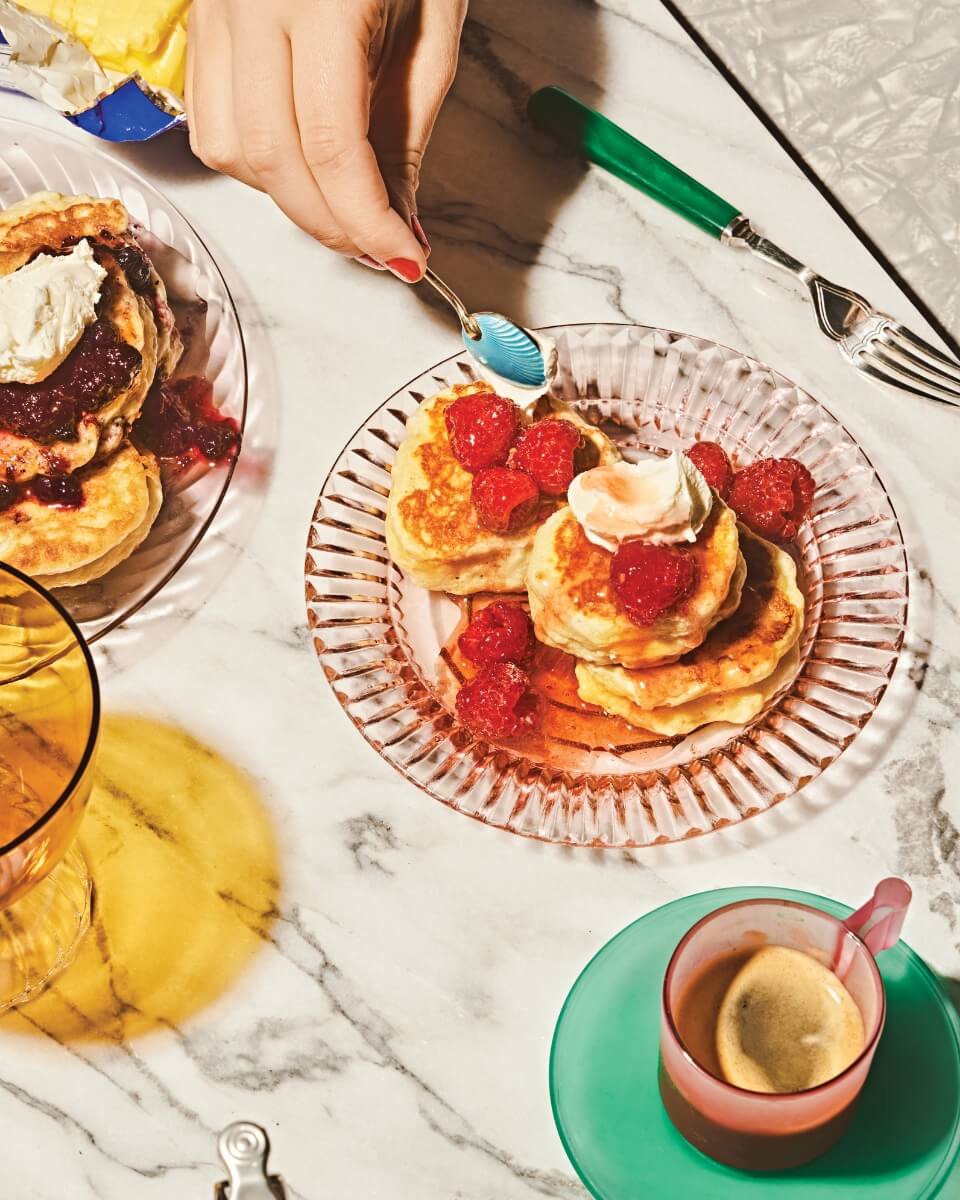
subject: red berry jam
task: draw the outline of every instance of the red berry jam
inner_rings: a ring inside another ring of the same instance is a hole
[[[237,421],[220,413],[213,401],[212,384],[199,376],[185,379],[163,382],[153,387],[146,400],[142,414],[134,429],[135,441],[161,458],[186,461],[203,459],[212,464],[226,463],[237,455],[240,444],[240,433]]]
[[[81,482],[77,475],[61,475],[38,476],[23,484],[0,483],[0,513],[22,501],[32,499],[43,505],[67,509],[79,509],[84,501],[84,494]]]
[[[151,291],[152,285],[150,268],[145,255],[138,247],[126,243],[112,252],[118,264],[123,271],[132,289],[140,295]]]
[[[36,384],[0,383],[0,428],[40,443],[76,440],[77,428],[81,414],[96,411],[132,383],[141,364],[141,354],[134,348],[122,343],[113,325],[104,318],[100,318],[87,327],[76,346],[62,363],[44,380]]]
[[[29,489],[40,503],[63,508],[79,508],[83,502],[83,492],[81,481],[73,474],[58,476],[38,476],[30,482]]]

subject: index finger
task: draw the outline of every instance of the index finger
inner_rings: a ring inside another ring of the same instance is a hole
[[[344,233],[365,253],[382,262],[400,258],[414,263],[418,279],[426,266],[421,246],[401,216],[391,207],[388,193],[368,137],[370,90],[367,53],[370,33],[359,14],[361,5],[307,5],[292,34],[294,100],[303,154],[331,212]]]

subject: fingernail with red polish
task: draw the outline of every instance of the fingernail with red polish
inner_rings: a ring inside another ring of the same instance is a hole
[[[431,246],[428,238],[416,213],[412,213],[410,219],[411,228],[427,255],[431,253]]]
[[[412,260],[398,257],[388,260],[386,265],[397,276],[407,282],[413,283],[419,281],[422,276],[422,270],[419,264]]]
[[[378,271],[386,271],[387,267],[382,263],[368,255],[355,256],[355,261]]]

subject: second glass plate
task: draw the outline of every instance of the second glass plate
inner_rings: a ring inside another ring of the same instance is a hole
[[[0,119],[0,207],[6,207],[36,192],[49,191],[119,198],[136,224],[135,232],[163,278],[179,324],[189,335],[189,346],[174,377],[199,373],[211,381],[215,405],[245,429],[247,404],[247,365],[242,334],[232,296],[211,254],[179,210],[139,174],[93,146],[90,139],[69,138],[29,124]],[[167,584],[197,547],[220,508],[236,466],[236,459],[165,485],[164,504],[148,537],[129,558],[98,580],[79,587],[58,589],[57,596],[80,626],[87,643],[93,643],[125,621]]]
[[[342,706],[368,742],[405,777],[437,799],[476,819],[540,840],[596,847],[637,847],[701,834],[760,813],[806,785],[846,749],[869,720],[889,682],[902,645],[907,615],[907,561],[896,513],[872,465],[843,426],[811,396],[774,370],[734,350],[682,333],[642,326],[579,324],[551,328],[560,355],[556,394],[602,426],[626,454],[685,447],[697,437],[720,442],[741,466],[760,456],[798,458],[818,481],[812,512],[794,546],[807,605],[799,674],[747,727],[715,723],[680,739],[643,739],[598,749],[577,739],[558,697],[541,751],[528,755],[478,740],[452,716],[449,663],[442,652],[463,614],[451,598],[415,587],[388,558],[384,526],[391,467],[409,417],[424,397],[477,376],[467,356],[455,355],[401,389],[372,414],[342,453],[324,484],[311,525],[305,565],[308,616],[320,662]]]

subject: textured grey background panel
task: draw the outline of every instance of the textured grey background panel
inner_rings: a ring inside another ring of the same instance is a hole
[[[960,0],[722,0],[678,0],[679,7],[955,336],[960,333]]]

